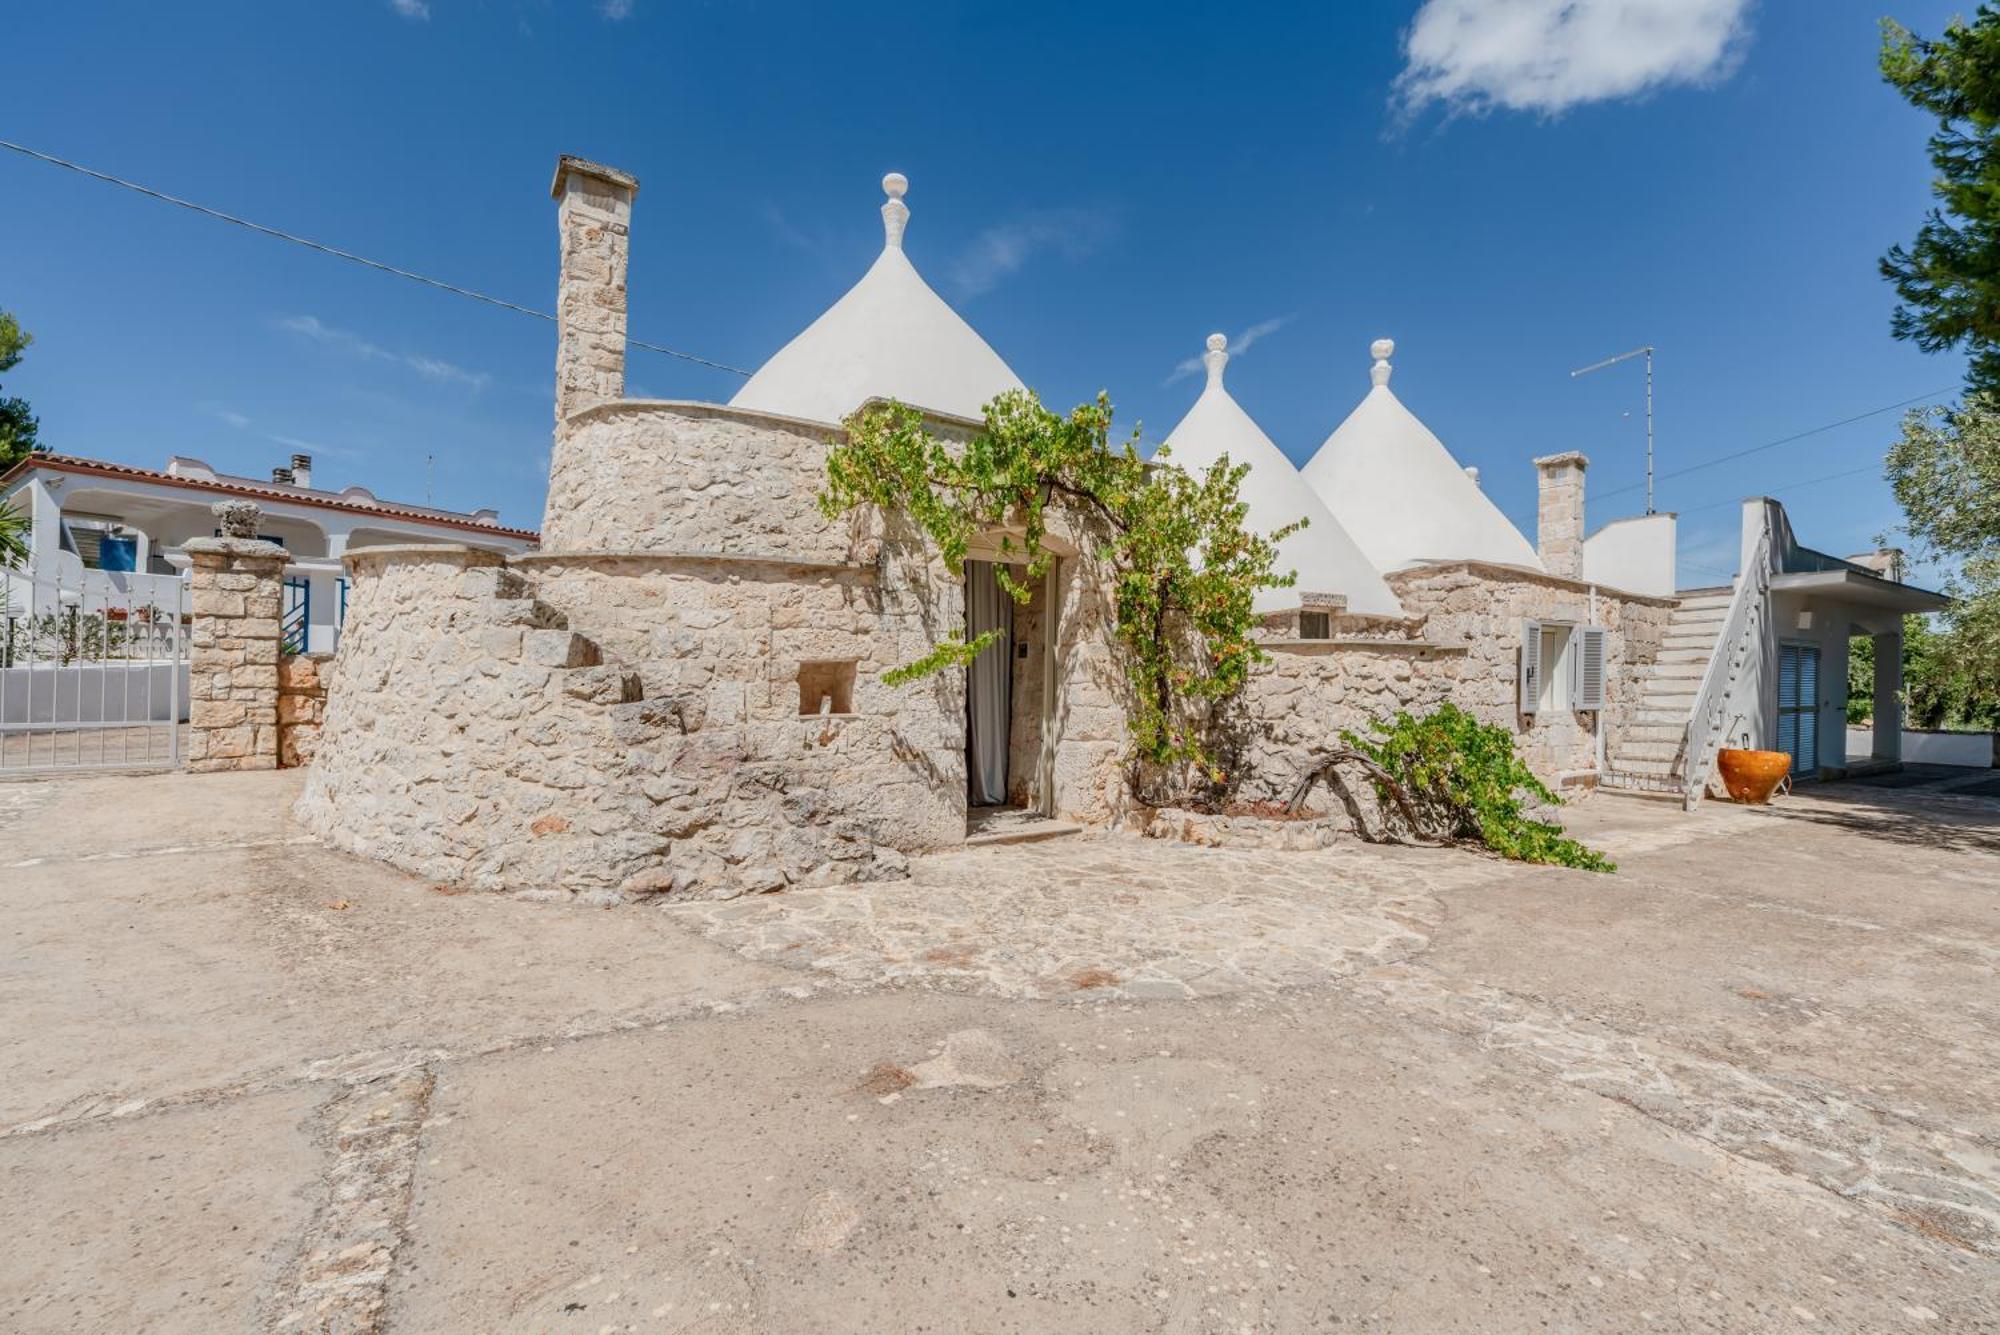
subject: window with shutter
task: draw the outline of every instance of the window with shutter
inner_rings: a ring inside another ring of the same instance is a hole
[[[1573,708],[1580,711],[1601,711],[1605,706],[1605,678],[1606,632],[1602,627],[1580,627],[1571,656],[1574,672],[1572,691]]]
[[[1542,627],[1539,621],[1529,619],[1522,622],[1519,680],[1519,708],[1522,713],[1532,715],[1538,711],[1543,679],[1543,671],[1541,659]]]

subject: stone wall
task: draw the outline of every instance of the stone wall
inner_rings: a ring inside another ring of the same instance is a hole
[[[1464,649],[1405,640],[1311,641],[1271,640],[1264,643],[1271,661],[1254,670],[1243,697],[1243,750],[1237,757],[1236,796],[1251,803],[1288,800],[1313,751],[1339,746],[1342,729],[1365,731],[1370,722],[1406,710],[1427,713],[1451,697],[1468,658]],[[1315,794],[1311,809],[1324,810],[1329,799],[1323,788]]]
[[[191,562],[191,627],[188,770],[196,772],[273,769],[279,765],[278,690],[277,673],[285,550],[274,544],[240,536],[191,540],[186,546]],[[255,523],[255,506],[250,506],[248,522]]]
[[[277,727],[279,768],[291,768],[309,764],[315,753],[324,718],[328,678],[333,656],[329,654],[281,654],[277,667]]]
[[[1674,602],[1610,591],[1516,567],[1478,562],[1450,562],[1391,573],[1387,580],[1408,613],[1425,618],[1424,637],[1432,643],[1462,647],[1466,658],[1450,693],[1454,702],[1485,721],[1513,729],[1525,760],[1550,783],[1597,774],[1600,733],[1626,727],[1638,703],[1638,669],[1656,658]],[[1602,626],[1606,631],[1606,708],[1601,714],[1568,710],[1523,714],[1519,697],[1519,667],[1523,621],[1530,618]]]
[[[654,558],[529,558],[514,567],[470,548],[366,548],[348,556],[353,583],[320,746],[298,814],[332,843],[441,881],[487,889],[608,900],[652,894],[721,895],[900,874],[906,853],[964,839],[961,697],[944,678],[894,693],[877,680],[900,636],[883,633],[867,574]],[[855,658],[855,711],[846,715],[799,715],[798,663]],[[958,702],[958,713],[939,711],[937,690]]]
[[[571,419],[554,450],[542,538],[545,552],[603,551],[673,553],[779,554],[806,561],[844,562],[855,558],[859,541],[852,524],[828,520],[815,505],[833,432],[826,426],[711,404],[627,401],[596,406]]]
[[[1126,678],[1120,662],[1108,574],[1083,556],[1064,556],[1058,564],[1058,603],[1055,628],[1055,663],[1052,676],[1058,694],[1052,709],[1053,749],[1051,809],[1057,817],[1094,825],[1117,824],[1138,813],[1129,780],[1127,754],[1130,742]]]

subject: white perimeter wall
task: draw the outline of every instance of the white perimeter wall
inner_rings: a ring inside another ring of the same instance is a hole
[[[1992,769],[1996,762],[1995,734],[1990,732],[1937,732],[1906,729],[1902,731],[1902,758],[1903,762]],[[1855,760],[1870,757],[1873,742],[1872,730],[1849,728],[1846,735],[1847,755]]]
[[[1672,597],[1676,591],[1677,525],[1674,514],[1658,514],[1613,521],[1584,541],[1583,580],[1627,592],[1659,597]]]

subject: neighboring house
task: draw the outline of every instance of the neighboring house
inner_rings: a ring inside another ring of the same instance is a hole
[[[162,601],[150,595],[159,580],[180,580],[188,564],[179,549],[187,540],[216,534],[212,503],[229,498],[252,498],[263,508],[263,536],[287,548],[284,646],[292,652],[332,652],[345,614],[347,587],[340,560],[348,549],[383,544],[464,543],[508,554],[530,550],[539,538],[533,530],[505,527],[491,508],[468,513],[380,500],[361,485],[337,491],[313,487],[311,456],[296,453],[267,480],[223,474],[198,459],[175,455],[162,471],[62,454],[35,454],[0,476],[0,501],[30,516],[32,527],[29,572],[41,583],[112,600]]]

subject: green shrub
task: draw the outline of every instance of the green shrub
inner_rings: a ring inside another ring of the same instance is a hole
[[[1391,802],[1417,825],[1416,833],[1429,838],[1478,843],[1507,858],[1605,872],[1616,870],[1611,860],[1565,835],[1560,825],[1529,818],[1524,812],[1529,801],[1556,806],[1560,800],[1537,778],[1517,753],[1512,734],[1505,727],[1483,723],[1449,702],[1421,718],[1406,711],[1372,725],[1373,738],[1343,731],[1342,740],[1381,769],[1370,778],[1386,807]],[[1402,788],[1400,796],[1385,785],[1384,775]]]

